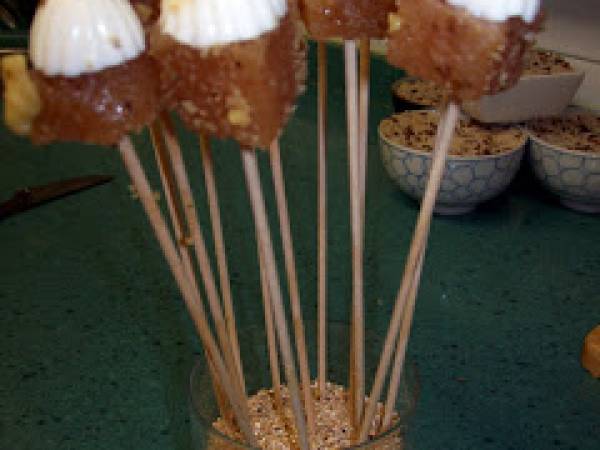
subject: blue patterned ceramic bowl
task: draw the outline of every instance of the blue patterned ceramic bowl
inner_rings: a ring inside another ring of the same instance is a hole
[[[513,180],[520,166],[527,140],[524,136],[522,143],[513,150],[508,152],[493,155],[471,156],[449,156],[434,212],[443,215],[455,215],[467,213],[475,209],[477,205],[489,200],[503,192]],[[381,156],[385,168],[389,175],[406,194],[418,201],[422,198],[425,188],[431,163],[431,153],[399,145],[390,141],[382,134],[380,125],[379,132]]]
[[[600,154],[568,150],[548,143],[530,133],[531,144],[530,153],[530,161],[536,176],[546,188],[557,195],[563,205],[578,211],[588,213],[600,213]]]

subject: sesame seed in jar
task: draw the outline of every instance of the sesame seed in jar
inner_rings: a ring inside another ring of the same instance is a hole
[[[297,448],[297,439],[289,392],[286,386],[282,386],[281,393],[283,404],[283,411],[279,411],[275,405],[273,389],[262,390],[249,398],[248,403],[251,421],[254,425],[254,431],[261,450],[287,450]],[[347,393],[344,387],[331,383],[327,383],[325,394],[320,396],[317,387],[313,384],[313,393],[315,412],[315,432],[310,439],[310,445],[311,449],[334,450],[349,447],[355,444],[352,440],[355,430],[351,422],[347,406]],[[403,445],[401,436],[397,433],[389,433],[377,448],[381,450],[401,449]],[[216,430],[229,437],[236,440],[242,440],[241,436],[237,430],[232,430],[228,422],[220,418],[212,424]],[[376,415],[369,433],[369,439],[374,439],[378,435],[383,413],[384,406],[379,402]],[[222,439],[214,438],[208,443],[208,448],[215,450],[225,449],[227,445]],[[399,418],[395,412],[392,418],[392,424],[398,423]]]

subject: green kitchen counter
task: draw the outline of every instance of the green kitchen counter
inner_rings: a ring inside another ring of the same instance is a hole
[[[187,378],[195,358],[202,358],[200,346],[140,205],[130,194],[129,183],[116,150],[76,144],[59,144],[40,149],[0,129],[0,201],[19,188],[87,174],[114,174],[114,182],[55,202],[0,222],[0,450],[106,449],[183,450],[189,448]],[[585,334],[600,322],[600,218],[566,210],[536,184],[525,168],[506,194],[463,217],[435,217],[408,351],[418,367],[421,391],[409,438],[414,450],[533,449],[597,450],[600,446],[600,383],[580,367],[579,355]],[[384,173],[379,157],[376,129],[378,122],[392,111],[389,85],[402,74],[374,58],[370,125],[365,264],[367,326],[379,334],[385,333],[417,214],[417,205],[401,193]],[[316,318],[316,72],[312,47],[309,87],[282,138],[283,160],[305,317]],[[348,321],[350,296],[350,262],[343,64],[340,49],[330,50],[329,111],[329,293],[331,318]],[[262,322],[254,234],[238,150],[232,142],[215,142],[215,162],[234,297],[240,326]],[[185,132],[182,137],[204,228],[209,229],[198,150],[194,136]],[[155,187],[159,184],[147,135],[134,138]],[[269,209],[275,210],[267,161],[263,154],[261,165]]]

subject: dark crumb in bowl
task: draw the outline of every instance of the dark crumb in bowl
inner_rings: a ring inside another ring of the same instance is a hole
[[[589,113],[583,113],[581,114],[575,114],[563,117],[540,119],[532,121],[528,124],[528,129],[533,136],[549,144],[572,151],[577,151],[589,153],[600,154],[600,116]]]
[[[483,156],[496,155],[512,151],[523,146],[526,140],[525,133],[515,126],[491,125],[484,125],[470,119],[462,118],[459,122],[453,138],[450,150],[450,156]],[[406,147],[420,151],[429,152],[433,151],[439,115],[436,111],[407,111],[400,114],[396,114],[382,121],[380,127],[380,132],[383,138],[395,145]]]
[[[573,72],[574,70],[568,61],[561,57],[557,52],[535,49],[527,53],[525,57],[526,63],[524,70],[524,75],[552,75],[560,73],[564,73]]]
[[[425,109],[434,109],[442,105],[447,94],[445,90],[432,82],[413,78],[406,78],[396,81],[392,86],[392,94],[395,112],[401,112],[410,110]]]

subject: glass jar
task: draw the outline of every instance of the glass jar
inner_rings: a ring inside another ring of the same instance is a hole
[[[214,449],[250,450],[252,447],[242,442],[236,441],[216,430],[213,426],[220,414],[213,390],[211,379],[204,360],[200,358],[193,367],[190,378],[190,419],[193,449],[198,450],[207,448]],[[415,407],[419,391],[416,369],[413,363],[409,360],[405,366],[396,403],[396,410],[400,418],[392,428],[361,445],[351,448],[372,450],[391,449],[405,450],[409,448],[406,438],[408,423]],[[257,326],[239,330],[239,340],[248,395],[252,395],[262,389],[272,387],[266,334],[263,328]],[[328,381],[337,384],[345,386],[348,379],[349,325],[337,323],[328,323]],[[367,330],[365,344],[365,352],[367,392],[374,377],[382,346],[383,337]],[[316,324],[308,322],[306,327],[307,345],[312,375],[316,374]],[[308,332],[315,329],[314,333]]]

